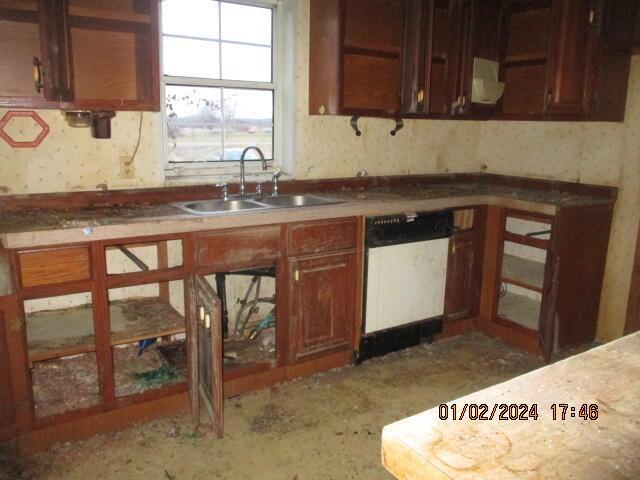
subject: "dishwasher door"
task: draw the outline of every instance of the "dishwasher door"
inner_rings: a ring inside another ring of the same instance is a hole
[[[365,334],[371,333],[443,315],[444,306],[449,237],[440,239],[386,246],[369,248],[368,255],[365,324]]]

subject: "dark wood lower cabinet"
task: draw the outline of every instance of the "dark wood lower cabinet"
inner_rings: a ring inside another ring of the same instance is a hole
[[[465,229],[457,230],[450,239],[445,299],[444,322],[446,323],[464,319],[470,319],[476,317],[478,313],[482,280],[483,251],[484,243],[484,228],[485,208],[477,207],[473,209],[466,209],[459,212],[471,219],[470,223]]]
[[[289,290],[290,306],[290,361],[295,362],[305,360],[331,351],[349,348],[352,342],[356,303],[356,251],[350,250],[342,252],[300,257],[290,259],[288,271],[290,286]]]
[[[0,443],[19,434],[22,429],[28,407],[28,402],[26,398],[26,369],[23,359],[23,352],[21,339],[22,331],[22,323],[18,314],[17,302],[15,297],[0,297]]]
[[[453,235],[450,242],[445,301],[445,321],[453,321],[476,316],[480,289],[482,257],[482,252],[478,242],[482,238],[474,232],[466,232]]]

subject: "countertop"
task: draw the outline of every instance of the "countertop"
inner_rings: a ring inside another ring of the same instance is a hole
[[[382,435],[382,464],[398,479],[444,480],[459,479],[489,480],[526,479],[563,479],[600,480],[624,478],[640,478],[640,373],[640,332],[448,403],[458,405],[458,415],[465,404],[487,404],[489,416],[494,404],[538,404],[538,419],[520,420],[461,420],[439,420],[439,407],[384,427]],[[598,416],[596,420],[584,420],[578,416],[582,404],[597,404]],[[566,420],[552,420],[552,403],[569,405]]]
[[[496,205],[553,215],[559,207],[590,205],[612,203],[610,199],[559,192],[555,192],[473,183],[460,184],[442,184],[426,187],[380,188],[361,190],[343,190],[320,193],[327,196],[338,198],[344,203],[331,205],[237,212],[213,215],[191,215],[168,203],[105,207],[89,207],[73,209],[34,209],[15,211],[0,211],[0,241],[3,247],[11,249],[153,235],[162,235],[215,229],[334,218],[361,215],[379,215],[410,211],[418,211],[477,205]]]

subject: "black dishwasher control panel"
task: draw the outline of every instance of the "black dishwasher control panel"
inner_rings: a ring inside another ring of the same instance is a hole
[[[366,221],[365,239],[367,247],[374,247],[422,241],[450,237],[453,232],[453,214],[451,210],[432,212],[421,212],[417,213],[411,212],[384,216],[368,217]]]

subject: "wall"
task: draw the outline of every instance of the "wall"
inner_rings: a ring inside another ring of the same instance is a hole
[[[406,121],[404,129],[395,137],[388,135],[394,123],[388,120],[361,119],[360,125],[363,135],[357,138],[350,127],[348,118],[308,116],[308,70],[309,4],[296,1],[295,23],[295,47],[290,53],[296,60],[294,114],[287,131],[294,140],[292,151],[296,160],[295,177],[312,178],[350,176],[363,169],[372,175],[480,171],[485,169],[489,172],[620,186],[620,197],[616,209],[603,295],[598,333],[600,339],[607,340],[621,336],[624,322],[634,244],[640,215],[640,126],[640,57],[636,56],[633,61],[627,116],[625,124],[598,123]],[[111,140],[93,140],[86,129],[69,128],[58,111],[39,111],[51,128],[51,132],[38,149],[13,149],[0,140],[0,194],[73,191],[101,188],[123,188],[164,186],[160,137],[160,119],[157,114],[145,113],[140,131],[140,113],[119,113],[113,121],[113,135]],[[134,164],[134,179],[121,179],[119,156],[132,156],[140,132],[140,143]]]

